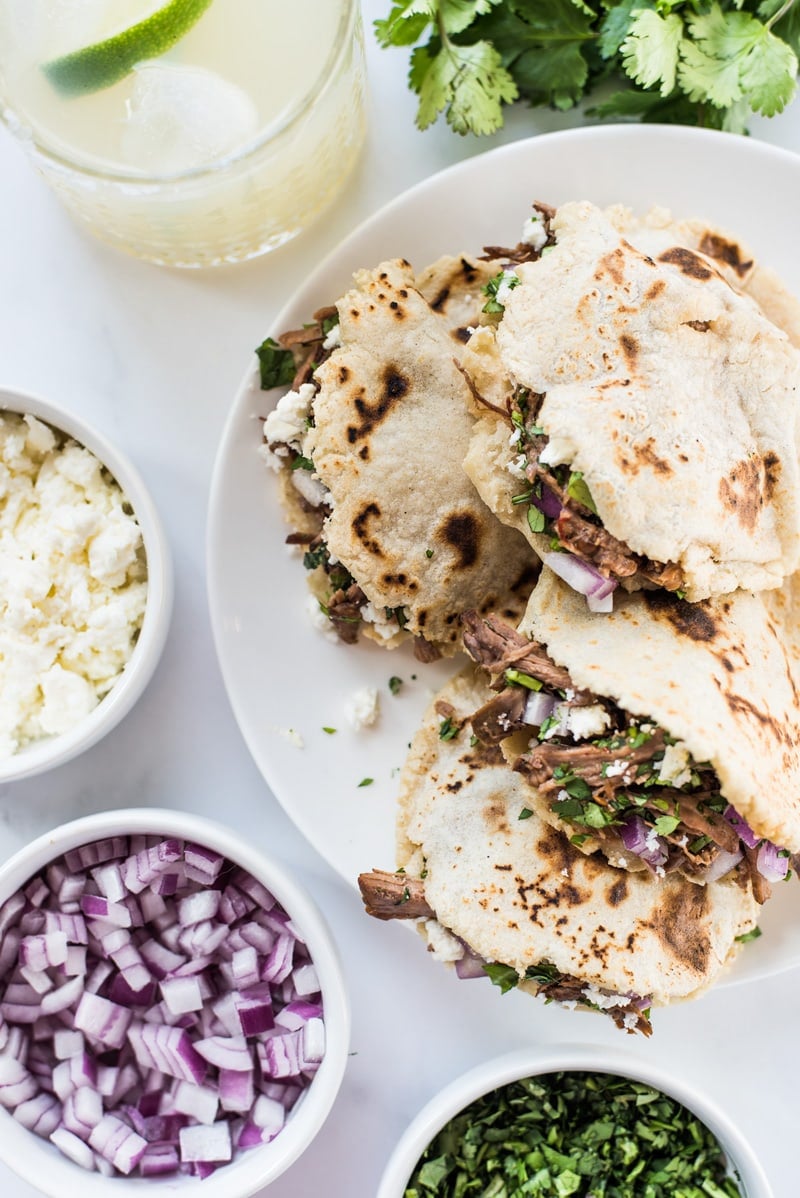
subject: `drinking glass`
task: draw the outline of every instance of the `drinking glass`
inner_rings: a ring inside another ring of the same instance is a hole
[[[27,148],[36,166],[81,225],[117,248],[159,264],[199,268],[263,255],[297,235],[335,198],[356,161],[364,137],[364,49],[359,0],[195,0],[202,14],[164,53],[136,63],[119,80],[95,89],[66,95],[52,83],[50,68],[65,56],[96,47],[160,11],[176,7],[175,0],[0,0],[0,116]]]

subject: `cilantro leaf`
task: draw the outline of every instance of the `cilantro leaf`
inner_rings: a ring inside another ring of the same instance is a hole
[[[296,369],[293,355],[291,351],[283,348],[271,337],[267,337],[255,351],[258,357],[260,372],[260,387],[264,390],[269,390],[276,387],[289,385],[293,380]]]
[[[629,32],[634,18],[634,14],[645,8],[649,8],[653,5],[642,0],[623,0],[622,3],[612,4],[606,12],[601,21],[598,43],[598,50],[601,56],[605,60],[613,59],[619,51]]]
[[[679,56],[679,48],[683,39],[684,26],[681,17],[673,11],[662,17],[658,12],[646,9],[636,14],[621,48],[624,71],[643,87],[654,87],[658,84],[661,96],[668,96],[675,89]]]
[[[502,993],[506,993],[517,986],[519,982],[519,977],[515,969],[511,966],[500,963],[493,964],[487,963],[483,966],[484,971],[489,977],[493,984],[499,987]]]
[[[417,120],[418,127],[423,130],[430,126],[441,112],[445,112],[449,124],[458,133],[490,134],[503,126],[502,104],[512,102],[519,94],[517,86],[509,72],[503,67],[499,53],[489,42],[480,41],[470,45],[442,44],[437,54],[431,55],[427,48],[421,47],[414,51],[412,67],[412,84],[419,93],[420,99]]]

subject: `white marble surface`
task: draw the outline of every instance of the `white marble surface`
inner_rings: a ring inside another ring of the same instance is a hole
[[[339,942],[350,986],[353,1012],[352,1056],[337,1104],[312,1148],[269,1190],[270,1198],[372,1198],[388,1152],[414,1113],[435,1091],[467,1067],[517,1045],[576,1040],[618,1046],[669,1066],[717,1100],[747,1131],[779,1198],[797,1194],[796,1143],[797,971],[754,985],[717,990],[694,1004],[658,1012],[653,1040],[633,1043],[600,1018],[569,1013],[479,984],[468,985],[424,959],[421,943],[401,929],[367,920],[357,897],[301,838],[257,774],[232,718],[215,659],[205,597],[204,530],[210,475],[222,426],[251,351],[261,339],[288,293],[344,234],[382,203],[428,174],[499,141],[575,124],[575,116],[519,111],[497,139],[460,139],[441,126],[421,135],[413,126],[414,102],[405,88],[406,53],[377,51],[368,32],[371,124],[366,153],[346,192],[327,216],[297,242],[253,264],[208,273],[169,272],[117,255],[76,230],[9,137],[0,135],[0,383],[40,393],[87,415],[130,454],[153,491],[171,539],[176,570],[176,601],[171,635],[157,675],[135,709],[106,740],[77,760],[41,778],[0,788],[0,851],[5,855],[58,822],[104,808],[143,804],[164,805],[218,816],[291,864],[326,911]],[[800,151],[800,106],[793,110],[771,122],[755,122],[753,135]],[[36,1193],[0,1165],[0,1193],[5,1198],[31,1198]],[[363,0],[367,22],[388,10],[388,0]],[[278,685],[264,662],[264,686]]]

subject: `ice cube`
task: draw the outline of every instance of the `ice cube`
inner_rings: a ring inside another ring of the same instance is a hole
[[[149,61],[136,67],[132,92],[127,104],[127,117],[121,140],[121,151],[129,166],[159,174],[171,174],[210,164],[247,143],[258,131],[258,114],[254,103],[241,88],[205,68]]]

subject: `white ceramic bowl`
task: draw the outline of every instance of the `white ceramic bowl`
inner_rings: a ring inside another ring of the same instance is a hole
[[[384,1172],[376,1198],[402,1198],[413,1170],[432,1139],[451,1118],[481,1096],[518,1079],[559,1071],[608,1073],[646,1083],[678,1101],[700,1118],[716,1137],[739,1176],[744,1198],[774,1198],[774,1193],[753,1151],[742,1134],[719,1108],[695,1089],[661,1068],[624,1049],[616,1050],[585,1044],[551,1046],[514,1052],[488,1061],[458,1078],[436,1095],[418,1114],[401,1137]]]
[[[183,1176],[162,1180],[102,1175],[82,1169],[62,1155],[52,1144],[22,1127],[7,1110],[0,1109],[0,1157],[10,1169],[51,1198],[158,1198],[174,1198],[194,1192],[201,1198],[246,1198],[281,1175],[311,1143],[327,1116],[340,1087],[348,1056],[350,1025],[349,1005],[337,951],[324,919],[304,890],[278,863],[252,848],[245,840],[218,823],[179,811],[155,809],[128,809],[89,816],[61,826],[26,846],[0,867],[0,906],[47,863],[73,848],[115,835],[149,834],[186,840],[214,849],[249,872],[269,890],[292,919],[304,939],[321,983],[326,1035],[325,1055],[318,1071],[279,1134],[270,1143],[248,1149],[204,1179]]]
[[[168,543],[157,511],[139,474],[127,458],[91,426],[74,414],[36,396],[0,388],[0,410],[32,415],[56,429],[65,433],[90,450],[111,473],[133,508],[142,532],[148,575],[148,590],[143,624],[131,657],[111,689],[89,715],[69,731],[33,742],[9,758],[0,760],[0,783],[22,779],[68,761],[95,743],[115,726],[139,698],[155,669],[165,643],[172,606],[172,571]]]

